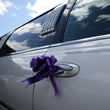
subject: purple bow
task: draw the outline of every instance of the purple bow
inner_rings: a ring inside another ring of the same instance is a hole
[[[59,91],[55,81],[54,78],[56,76],[65,72],[61,70],[60,66],[55,65],[56,61],[57,63],[57,58],[56,60],[55,56],[51,55],[53,56],[48,57],[50,56],[41,56],[36,58],[32,58],[32,61],[30,63],[30,67],[31,67],[33,72],[36,72],[36,75],[32,77],[26,79],[21,82],[23,82],[27,81],[28,83],[26,87],[32,84],[44,79],[44,78],[48,78],[49,77],[55,92],[55,95],[57,95]]]

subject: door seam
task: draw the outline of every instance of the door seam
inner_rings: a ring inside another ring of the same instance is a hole
[[[34,98],[35,92],[35,82],[33,86],[32,99],[32,110],[36,110],[34,108],[34,100],[35,96]],[[49,46],[45,52],[43,56],[45,56],[49,49],[50,47],[51,49],[51,45],[49,45]]]

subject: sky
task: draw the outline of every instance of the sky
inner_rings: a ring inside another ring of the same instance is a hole
[[[14,29],[30,20],[35,17],[52,8],[60,3],[68,1],[69,0],[20,0],[22,1],[18,0],[0,0],[0,36],[1,36],[9,32]]]

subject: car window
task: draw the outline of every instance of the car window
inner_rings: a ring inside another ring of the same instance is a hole
[[[43,24],[46,18],[50,12],[38,18],[27,24],[26,24],[15,31],[7,41],[6,44],[7,46],[15,51],[19,51],[27,49],[30,49],[36,47],[43,46],[49,44],[51,44],[53,42],[53,38],[51,37],[41,36],[40,34],[42,27]]]
[[[110,34],[110,0],[77,0],[77,1],[70,14],[65,31],[64,36],[64,41],[67,41],[80,39],[96,36],[107,34]]]

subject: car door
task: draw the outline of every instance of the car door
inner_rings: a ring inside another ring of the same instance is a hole
[[[73,76],[68,77],[68,72],[62,76],[64,76],[63,78],[59,77],[55,78],[57,85],[60,91],[59,95],[55,96],[54,91],[54,90],[49,79],[50,78],[47,78],[41,81],[35,85],[34,105],[35,109],[42,110],[97,110],[109,110],[110,108],[110,86],[109,88],[110,82],[110,66],[109,68],[110,63],[109,59],[110,59],[110,13],[110,0],[93,0],[89,1],[85,0],[78,0],[73,8],[71,12],[65,29],[63,42],[61,43],[51,45],[51,46],[46,54],[48,56],[54,55],[57,59],[57,64],[62,63],[60,64],[65,64],[65,62],[68,66],[73,63],[73,71],[74,69],[74,65],[79,65],[80,69],[79,73],[75,76],[74,75],[74,71],[73,72]]]
[[[44,15],[39,16],[31,21],[16,29],[8,38],[2,46],[2,47],[0,50],[0,104],[1,110],[3,108],[11,110],[32,110],[33,104],[33,85],[29,87],[26,88],[27,83],[20,83],[25,79],[34,75],[31,68],[30,67],[30,63],[32,59],[32,58],[36,58],[37,56],[41,56],[45,54],[49,47],[49,44],[52,44],[53,40],[53,37],[49,37],[45,36],[45,38],[40,36],[40,33],[42,29],[42,26],[50,11],[49,12],[42,14]]]

